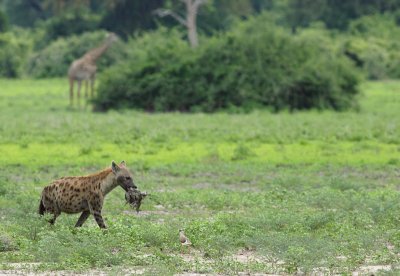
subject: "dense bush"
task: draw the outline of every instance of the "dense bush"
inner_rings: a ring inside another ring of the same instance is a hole
[[[142,50],[133,52],[130,60],[107,71],[102,79],[98,98],[95,102],[97,109],[102,110],[111,108],[130,107],[148,110],[165,111],[175,110],[184,111],[202,111],[209,112],[222,109],[239,107],[249,109],[259,106],[268,106],[275,110],[288,109],[329,108],[338,110],[352,107],[356,92],[358,80],[353,72],[351,64],[342,56],[335,54],[304,38],[292,36],[285,31],[264,22],[266,18],[261,17],[238,27],[234,31],[208,41],[200,48],[195,51],[184,45],[177,32],[162,31],[140,39],[135,43],[142,46]]]
[[[80,12],[69,12],[59,15],[61,16],[54,17],[50,19],[45,22],[43,27],[46,32],[46,41],[54,40],[60,37],[65,37],[73,35],[77,35],[81,34],[85,32],[95,31],[98,27],[101,17],[96,15]]]
[[[346,39],[343,47],[344,51],[350,59],[354,61],[357,66],[363,70],[369,79],[400,78],[400,43],[398,39],[400,36],[400,27],[396,25],[395,17],[387,15],[375,15],[373,16],[366,16],[352,22],[348,31],[349,35]]]
[[[65,76],[72,61],[80,57],[92,48],[100,46],[106,36],[106,31],[95,31],[97,32],[85,33],[79,36],[71,36],[67,38],[60,38],[51,43],[49,46],[31,56],[27,64],[27,73],[32,76],[38,78]],[[124,58],[124,49],[122,41],[116,41],[98,61],[96,62],[100,72],[104,68]]]
[[[31,48],[32,43],[29,39],[25,34],[16,30],[15,32],[0,33],[0,77],[14,78],[20,76],[22,71],[22,67]]]

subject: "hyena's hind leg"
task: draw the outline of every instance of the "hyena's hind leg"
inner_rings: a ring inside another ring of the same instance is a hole
[[[43,201],[41,198],[38,210],[39,215],[43,216],[46,210],[44,204],[43,205]]]
[[[79,218],[75,226],[76,227],[81,227],[85,221],[86,221],[90,214],[90,211],[84,211]]]
[[[50,202],[52,201],[45,203],[51,206],[50,208],[46,208],[43,201],[43,197],[40,202],[39,207],[38,213],[42,216],[46,213],[50,213],[53,214],[53,218],[51,218],[48,222],[53,225],[55,222],[55,221],[57,218],[61,213],[56,207],[55,209],[53,205],[52,207],[53,202]]]
[[[52,225],[54,225],[55,221],[60,214],[62,212],[56,211],[50,213],[54,214],[53,215],[53,219],[52,217],[50,220],[47,221]]]

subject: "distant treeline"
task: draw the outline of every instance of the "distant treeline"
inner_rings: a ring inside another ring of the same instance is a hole
[[[135,32],[157,28],[160,23],[171,26],[179,24],[170,18],[159,19],[154,15],[154,11],[159,8],[168,8],[178,11],[182,11],[184,7],[183,1],[171,0],[154,0],[150,1],[134,0],[106,0],[102,1],[94,0],[0,0],[0,32],[14,25],[29,28],[36,27],[45,29],[49,40],[50,39],[91,31],[100,28],[110,30],[126,38]],[[400,23],[400,1],[396,0],[260,0],[208,0],[208,4],[199,14],[199,28],[202,33],[210,34],[219,30],[228,29],[237,18],[244,19],[266,10],[278,15],[280,23],[295,30],[300,27],[308,27],[312,22],[321,21],[328,28],[344,30],[348,27],[350,21],[366,15],[390,13],[396,13],[398,23]]]
[[[312,108],[341,110],[354,106],[358,81],[362,76],[371,79],[400,78],[400,0],[208,0],[198,11],[197,24],[201,47],[194,50],[188,46],[185,27],[171,17],[158,17],[155,12],[159,8],[171,10],[184,18],[185,12],[183,1],[175,0],[156,0],[152,1],[132,0],[0,0],[0,77],[29,76],[39,78],[65,76],[70,63],[103,40],[106,31],[113,31],[123,39],[111,47],[98,63],[101,79],[98,98],[94,101],[98,110],[129,107],[147,110],[213,111],[222,109],[247,110],[260,106],[266,106],[274,110]]]

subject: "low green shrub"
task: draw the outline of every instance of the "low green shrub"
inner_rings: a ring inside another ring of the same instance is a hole
[[[285,30],[265,22],[265,15],[240,25],[234,30],[218,37],[205,40],[200,48],[193,50],[182,40],[180,32],[161,30],[141,37],[131,42],[136,50],[131,51],[129,60],[114,67],[104,73],[99,90],[99,95],[94,104],[98,110],[106,110],[112,108],[135,108],[152,111],[194,111],[211,112],[223,109],[234,110],[238,107],[247,110],[267,106],[274,110],[295,109],[326,108],[340,110],[352,107],[357,90],[358,79],[351,65],[343,55],[333,53],[300,36],[293,36]]]
[[[18,249],[17,248],[17,246],[14,240],[9,236],[3,233],[1,234],[0,235],[0,252],[10,251]]]
[[[90,32],[77,36],[72,36],[65,38],[59,38],[43,49],[31,56],[28,61],[26,67],[27,74],[37,78],[41,78],[65,76],[72,61],[79,58],[89,50],[96,47],[100,46],[106,35],[106,31],[97,31],[95,32]],[[104,56],[100,57],[97,63],[99,71],[124,58],[124,49],[122,41],[117,41],[108,49]]]
[[[18,31],[12,32],[0,33],[0,77],[13,78],[19,77],[22,72],[22,68],[26,58],[30,51],[32,43],[24,34]]]

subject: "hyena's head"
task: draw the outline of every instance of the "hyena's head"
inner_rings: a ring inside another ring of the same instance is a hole
[[[127,168],[126,165],[125,161],[122,161],[118,166],[113,160],[112,163],[112,171],[114,174],[116,178],[118,185],[120,185],[126,192],[130,189],[135,189],[138,187],[134,184],[133,180],[132,175]]]

